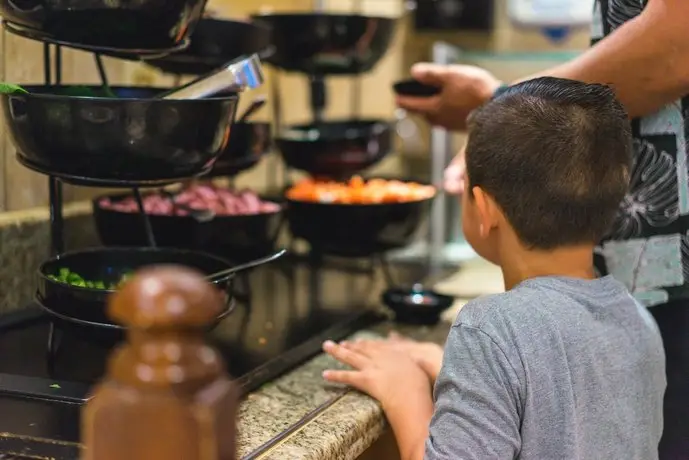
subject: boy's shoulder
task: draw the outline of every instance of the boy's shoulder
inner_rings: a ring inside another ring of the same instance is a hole
[[[621,325],[635,329],[647,327],[647,312],[633,298],[622,284],[609,277],[593,280],[582,280],[553,277],[545,277],[525,281],[508,292],[480,297],[469,302],[460,312],[455,322],[455,326],[469,327],[481,330],[494,338],[522,336],[529,337],[566,333],[576,334],[585,333],[589,326],[609,326],[614,327]]]
[[[501,293],[486,295],[471,300],[461,309],[455,321],[455,326],[459,325],[479,329],[485,329],[497,322],[512,321],[518,321],[533,317],[541,309],[537,306],[543,303],[542,293],[535,289],[521,288]]]

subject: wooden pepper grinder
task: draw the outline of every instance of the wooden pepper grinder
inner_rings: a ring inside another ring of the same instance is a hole
[[[85,407],[82,418],[82,438],[85,448],[83,458],[87,460],[235,460],[235,418],[238,401],[235,387],[226,374],[222,359],[218,352],[204,343],[203,330],[220,313],[223,306],[222,294],[205,281],[202,275],[189,269],[172,266],[159,266],[140,271],[110,299],[108,306],[110,317],[128,327],[128,340],[111,355],[105,378],[96,388],[93,397]]]

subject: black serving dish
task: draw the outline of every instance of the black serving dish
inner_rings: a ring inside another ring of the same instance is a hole
[[[178,74],[199,75],[207,74],[242,55],[260,54],[263,59],[270,55],[271,42],[270,29],[265,25],[248,22],[208,18],[203,18],[197,24],[193,34],[190,46],[185,50],[170,54],[162,58],[147,60],[146,63],[168,73]]]
[[[57,176],[70,183],[118,186],[172,182],[208,172],[227,145],[238,99],[237,95],[194,100],[168,100],[151,98],[156,94],[165,90],[152,88],[112,88],[117,98],[69,96],[84,88],[69,87],[23,86],[30,94],[1,94],[0,99],[8,128],[17,152],[18,160],[26,166],[40,172]],[[101,88],[92,87],[90,91],[100,94]]]
[[[283,213],[281,209],[272,213],[227,216],[217,215],[207,221],[200,221],[191,216],[161,215],[149,214],[148,217],[155,240],[159,247],[186,249],[218,254],[234,262],[244,262],[274,252],[277,238],[283,219]],[[128,247],[147,246],[148,242],[141,214],[118,211],[101,207],[100,201],[105,198],[115,202],[131,196],[128,194],[117,194],[98,197],[93,200],[93,213],[96,229],[102,243],[107,246],[123,246]]]
[[[296,13],[278,13],[253,16],[255,21],[264,23],[269,26],[272,32],[272,43],[275,47],[275,53],[266,61],[284,70],[318,75],[357,74],[370,71],[381,59],[391,43],[395,27],[395,18],[371,17],[357,15],[314,13],[310,14]]]
[[[441,294],[429,289],[425,289],[421,286],[415,286],[410,289],[397,287],[386,290],[381,297],[383,303],[387,306],[395,313],[397,322],[409,324],[426,325],[431,325],[439,322],[441,314],[446,310],[451,307],[455,299],[451,296]]]
[[[391,124],[381,120],[346,120],[342,121],[328,121],[305,125],[286,126],[274,140],[287,166],[307,172],[313,175],[343,179],[361,171],[377,163],[391,151],[393,130]]]
[[[56,0],[0,0],[0,13],[5,21],[32,29],[45,38],[84,45],[123,49],[163,49],[172,48],[185,40],[193,31],[204,10],[206,0],[174,0],[170,1],[142,0],[135,2],[113,2],[106,0],[71,0],[67,2]]]
[[[293,235],[308,242],[313,251],[347,257],[365,257],[408,246],[412,241],[421,224],[428,215],[433,198],[423,200],[398,203],[366,204],[349,204],[323,203],[287,200],[286,215],[290,230]]]
[[[264,122],[238,122],[233,124],[231,137],[227,145],[215,163],[209,176],[233,176],[241,172],[249,169],[255,166],[269,151],[272,145],[271,124]]]
[[[93,281],[118,282],[124,274],[146,266],[170,264],[186,266],[210,275],[232,267],[231,262],[209,254],[178,249],[137,247],[139,248],[97,248],[66,253],[42,263],[38,270],[38,277],[37,299],[47,312],[61,321],[70,322],[80,326],[123,330],[123,326],[114,323],[108,316],[106,309],[107,300],[114,291],[110,290],[73,286],[53,279],[49,275],[57,275],[61,268],[66,268],[86,279]],[[215,278],[210,282],[226,292],[225,306],[218,316],[218,321],[229,313],[232,302],[232,281],[236,273]]]
[[[413,79],[407,79],[405,80],[401,80],[393,84],[393,89],[395,93],[401,96],[426,97],[431,97],[440,94],[441,88],[434,86],[425,84]]]

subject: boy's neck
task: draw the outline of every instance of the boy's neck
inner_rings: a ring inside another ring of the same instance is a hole
[[[510,289],[527,279],[545,276],[558,276],[585,279],[592,279],[596,278],[593,266],[593,245],[581,245],[545,251],[539,250],[530,250],[522,248],[509,251],[501,256],[501,267],[506,291]]]

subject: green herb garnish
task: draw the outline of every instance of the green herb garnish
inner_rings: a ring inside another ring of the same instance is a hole
[[[67,268],[60,268],[57,274],[53,275],[48,275],[48,278],[58,282],[78,287],[106,290],[114,290],[118,288],[134,274],[130,271],[124,273],[120,278],[118,282],[106,282],[102,280],[87,280],[80,275],[71,271]]]
[[[0,94],[28,94],[28,91],[17,85],[8,83],[0,83]]]

